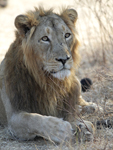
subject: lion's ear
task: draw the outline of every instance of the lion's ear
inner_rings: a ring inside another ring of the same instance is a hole
[[[22,37],[23,36],[24,37],[26,33],[30,30],[30,26],[28,21],[28,17],[24,15],[20,15],[16,17],[15,20],[15,25],[16,27],[19,31]]]
[[[75,24],[77,20],[78,16],[78,14],[76,10],[74,9],[67,9],[66,12],[71,21]]]

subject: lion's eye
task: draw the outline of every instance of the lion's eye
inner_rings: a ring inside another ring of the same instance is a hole
[[[40,39],[43,41],[49,41],[49,38],[46,36],[45,36]]]
[[[66,33],[65,36],[65,38],[68,38],[72,35],[70,33]]]

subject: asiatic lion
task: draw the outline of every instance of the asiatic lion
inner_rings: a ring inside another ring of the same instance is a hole
[[[0,102],[0,121],[8,126],[8,130],[11,135],[17,139],[26,140],[32,139],[37,136],[43,137],[46,139],[50,139],[56,142],[60,142],[64,141],[68,138],[71,138],[73,134],[72,131],[77,129],[79,126],[79,137],[85,139],[92,139],[93,135],[94,128],[91,122],[80,120],[82,119],[77,118],[78,109],[78,105],[85,106],[90,105],[81,96],[81,87],[79,81],[75,75],[75,69],[78,63],[79,56],[77,51],[78,43],[77,35],[75,26],[77,18],[77,12],[73,9],[65,9],[59,14],[53,13],[53,10],[45,10],[41,8],[35,8],[35,10],[27,12],[25,15],[20,15],[16,17],[15,21],[15,25],[17,29],[16,34],[16,39],[11,45],[2,62],[0,68],[0,95],[1,93]]]

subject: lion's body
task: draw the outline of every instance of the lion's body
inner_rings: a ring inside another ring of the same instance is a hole
[[[14,89],[12,90],[15,92],[16,96],[20,96],[18,100],[13,102],[11,100],[10,102],[14,110],[19,111],[24,111],[34,113],[38,113],[42,115],[45,115],[50,116],[48,115],[55,116],[60,118],[64,118],[65,121],[67,116],[67,112],[68,108],[71,113],[72,106],[77,106],[76,105],[76,101],[72,101],[74,97],[75,100],[78,99],[79,88],[77,87],[80,87],[78,80],[74,77],[75,78],[73,81],[73,87],[71,87],[69,93],[67,91],[67,86],[65,89],[63,83],[57,82],[57,86],[56,84],[55,86],[53,82],[52,85],[49,86],[49,82],[48,84],[44,86],[44,89],[40,89],[39,85],[37,84],[29,74],[27,70],[24,70],[26,68],[23,68],[23,73],[22,72],[22,67],[21,70],[17,75],[16,81],[14,79],[13,73],[14,75],[15,75],[13,71],[11,71],[12,74],[9,75],[11,75],[9,80],[12,82],[9,84],[12,84]],[[0,97],[0,113],[1,117],[0,118],[4,118],[0,122],[7,122],[6,113],[3,102],[2,101]],[[0,79],[2,79],[0,82],[0,83],[3,87],[2,81],[3,83],[4,76],[4,68],[3,71],[0,70],[3,73],[1,74],[0,75]],[[2,64],[1,62],[1,70],[2,68],[2,67],[5,68],[4,63],[5,65],[5,60],[3,60]],[[20,88],[19,86],[22,86],[22,93],[21,93],[18,92],[20,91],[15,88]],[[19,74],[20,72],[21,84],[19,78]],[[15,83],[19,85],[17,86],[13,84]],[[57,88],[57,92],[53,90]],[[21,94],[22,94],[23,97],[21,99]],[[22,79],[21,75],[22,73],[23,77]],[[13,63],[14,65],[16,64],[14,63]],[[70,99],[70,101],[67,100]],[[76,107],[74,107],[75,110]],[[66,105],[67,102],[67,107]],[[12,77],[12,81],[11,79]],[[73,94],[74,92],[74,96]]]
[[[74,25],[78,16],[74,10],[65,10],[59,15],[55,14],[51,11],[45,11],[42,9],[37,9],[33,12],[28,12],[26,16],[22,15],[17,17],[15,21],[15,24],[18,30],[16,33],[16,40],[12,44],[6,54],[5,58],[1,64],[0,69],[0,87],[1,91],[0,106],[0,121],[8,126],[10,133],[15,136],[22,139],[29,139],[33,138],[37,135],[43,136],[48,139],[50,138],[55,141],[60,141],[57,136],[65,138],[71,136],[71,127],[70,123],[76,120],[77,106],[79,104],[83,106],[88,104],[81,98],[80,91],[80,84],[78,80],[75,76],[75,69],[78,63],[78,58],[79,58],[77,50],[78,42]],[[62,120],[58,118],[64,118]],[[56,124],[58,124],[56,128]],[[67,130],[68,134],[66,132]]]

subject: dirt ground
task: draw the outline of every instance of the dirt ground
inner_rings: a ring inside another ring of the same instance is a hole
[[[94,123],[98,120],[103,119],[109,118],[113,120],[112,112],[113,108],[113,91],[112,93],[113,85],[113,65],[112,67],[113,61],[109,57],[111,58],[111,53],[113,54],[112,50],[109,47],[109,52],[107,51],[107,62],[106,66],[101,60],[105,58],[101,57],[103,53],[99,54],[99,50],[101,46],[102,37],[100,41],[101,34],[100,31],[100,27],[95,17],[92,13],[89,13],[88,6],[83,4],[79,5],[78,6],[79,0],[55,0],[57,1],[51,0],[8,0],[8,4],[6,8],[0,8],[0,62],[3,58],[10,45],[13,41],[15,37],[14,33],[15,29],[14,24],[14,20],[16,16],[34,8],[34,6],[42,5],[46,8],[54,7],[56,11],[63,6],[71,6],[75,8],[78,12],[79,16],[77,27],[80,32],[79,33],[81,44],[80,52],[82,61],[81,60],[80,68],[78,71],[79,79],[86,77],[90,77],[94,83],[92,89],[86,93],[82,93],[83,97],[88,101],[95,102],[100,105],[107,110],[111,112],[109,116],[107,113],[103,115],[99,113],[93,115],[83,116]],[[57,150],[95,150],[113,150],[113,129],[105,128],[101,130],[97,130],[95,137],[94,142],[83,143],[81,144],[78,143],[74,144],[67,143],[64,145],[58,145],[39,138],[32,141],[20,141],[12,140],[7,134],[7,130],[0,126],[0,150]],[[86,0],[91,8],[95,0],[91,1]]]

